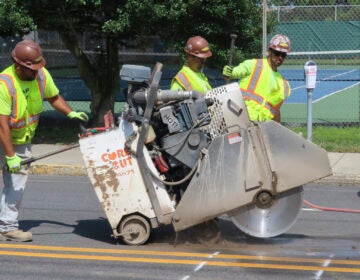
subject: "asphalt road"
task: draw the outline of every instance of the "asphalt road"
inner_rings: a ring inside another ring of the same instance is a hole
[[[296,223],[288,232],[277,237],[266,239],[257,239],[246,237],[224,216],[220,219],[222,238],[217,244],[200,244],[195,240],[191,229],[179,233],[177,237],[170,226],[153,230],[149,243],[143,246],[132,247],[124,245],[111,237],[111,229],[87,177],[39,176],[31,176],[24,197],[20,219],[22,229],[33,232],[33,242],[26,243],[0,242],[0,279],[38,279],[176,279],[180,280],[205,279],[284,279],[360,279],[360,214],[330,211],[320,211],[304,206]],[[304,198],[315,204],[330,207],[360,209],[360,186],[308,185],[304,187]]]

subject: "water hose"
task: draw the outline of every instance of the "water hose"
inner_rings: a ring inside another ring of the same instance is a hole
[[[304,200],[303,203],[312,208],[324,211],[344,212],[349,213],[360,213],[360,209],[355,209],[337,208],[329,207],[319,206],[309,202],[310,201]]]

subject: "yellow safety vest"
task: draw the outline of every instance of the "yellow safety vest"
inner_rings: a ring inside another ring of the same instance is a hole
[[[240,88],[246,103],[250,119],[253,121],[267,121],[273,119],[276,113],[278,113],[280,107],[286,98],[290,97],[290,87],[288,82],[281,75],[281,74],[272,70],[266,59],[257,59],[255,65],[249,77],[240,80]]]
[[[176,85],[176,81],[180,85],[183,90],[188,91],[196,90],[204,94],[209,90],[213,89],[212,88],[208,81],[207,77],[203,73],[199,73],[195,72],[188,67],[189,66],[184,65],[182,68],[173,79],[171,85],[171,89],[177,89]]]
[[[0,75],[0,82],[4,84],[11,98],[12,103],[10,119],[9,123],[13,144],[25,144],[30,143],[35,133],[36,128],[38,124],[39,118],[42,111],[42,104],[44,96],[46,83],[46,76],[43,69],[39,69],[37,76],[37,82],[40,94],[31,96],[31,100],[28,101],[20,88],[16,89],[15,83],[11,75],[2,73]]]

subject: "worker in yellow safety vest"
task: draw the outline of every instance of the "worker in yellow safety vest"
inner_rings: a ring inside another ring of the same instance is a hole
[[[280,108],[284,101],[290,96],[291,90],[289,84],[278,71],[278,67],[280,67],[290,50],[290,41],[288,37],[282,34],[276,34],[270,41],[268,48],[268,54],[266,59],[254,59],[246,60],[235,67],[227,65],[223,67],[223,76],[228,79],[240,79],[239,83],[247,108],[249,115],[251,121],[266,121],[273,120],[281,123]]]
[[[203,72],[203,69],[207,59],[213,55],[209,47],[207,40],[200,36],[196,36],[188,39],[184,49],[186,53],[186,61],[181,69],[172,80],[171,84],[170,89],[173,90],[181,89],[187,91],[196,91],[200,92],[204,94],[212,88],[206,76]]]
[[[43,99],[46,99],[56,110],[72,119],[78,119],[82,121],[88,121],[88,117],[84,112],[74,112],[60,94],[52,78],[48,71],[44,67],[46,63],[39,45],[31,40],[23,40],[16,44],[11,53],[13,64],[8,67],[0,73],[0,158],[2,165],[2,172],[4,184],[1,200],[0,211],[0,240],[17,241],[28,241],[32,240],[32,236],[31,232],[25,232],[19,229],[18,218],[20,205],[28,176],[27,167],[22,165],[21,161],[31,157],[31,141],[33,138],[39,121],[39,117],[42,110]]]

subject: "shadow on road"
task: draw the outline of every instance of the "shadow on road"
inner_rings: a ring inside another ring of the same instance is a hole
[[[214,242],[205,243],[198,240],[196,236],[196,231],[194,227],[189,228],[185,230],[176,233],[171,225],[162,226],[158,228],[152,229],[149,241],[146,243],[149,245],[171,245],[176,247],[200,245],[217,246],[221,245],[224,248],[228,247],[230,248],[235,245],[245,246],[248,245],[279,245],[293,242],[293,239],[307,238],[308,236],[291,234],[283,234],[279,236],[271,238],[257,238],[249,236],[240,231],[231,221],[219,219],[220,236],[219,239]],[[105,218],[101,217],[97,219],[81,220],[76,221],[78,224],[68,224],[60,222],[48,220],[24,220],[20,221],[20,228],[27,231],[45,224],[56,225],[60,227],[73,228],[72,233],[85,238],[110,244],[114,244],[125,245],[120,238],[116,239],[112,237],[113,233],[109,224]]]
[[[62,227],[73,228],[72,233],[90,239],[102,242],[109,243],[116,243],[116,240],[111,237],[112,232],[107,220],[103,218],[98,218],[100,219],[82,220],[77,221],[77,224],[70,224],[49,220],[24,220],[20,221],[20,228],[25,231],[27,231],[45,224],[50,225],[54,225],[59,226],[59,230]]]

